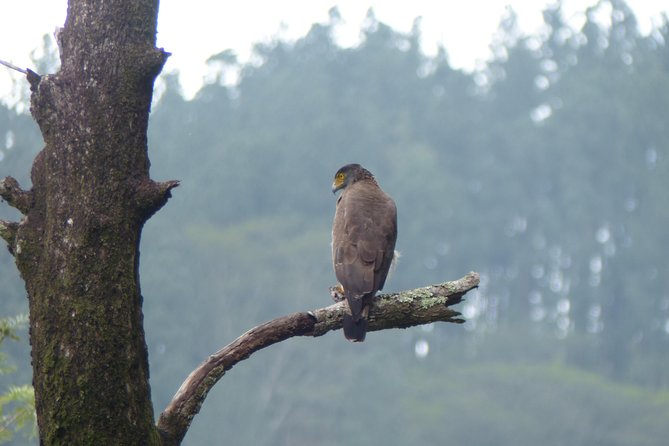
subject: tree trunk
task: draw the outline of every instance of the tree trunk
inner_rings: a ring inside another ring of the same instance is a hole
[[[69,0],[66,24],[58,36],[62,67],[57,74],[43,77],[29,73],[32,89],[31,112],[38,123],[46,144],[35,160],[32,169],[33,190],[24,193],[10,177],[2,182],[3,196],[26,215],[20,225],[4,224],[2,236],[8,241],[28,290],[36,408],[41,443],[50,445],[159,444],[150,396],[148,358],[142,322],[142,299],[138,277],[140,233],[145,221],[164,204],[176,182],[156,183],[150,180],[146,133],[154,81],[168,55],[155,47],[158,0]]]

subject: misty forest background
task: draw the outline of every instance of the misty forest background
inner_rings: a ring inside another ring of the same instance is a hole
[[[334,8],[328,23],[314,25],[307,35],[293,43],[280,40],[257,45],[252,63],[241,64],[229,49],[211,57],[211,68],[220,74],[188,101],[181,96],[177,74],[164,75],[152,114],[149,142],[153,178],[182,180],[170,203],[147,223],[143,234],[141,268],[153,398],[159,414],[188,373],[212,352],[255,325],[283,314],[330,305],[327,287],[335,284],[328,247],[335,199],[330,190],[332,175],[343,163],[358,162],[369,168],[398,203],[400,262],[385,291],[407,289],[458,278],[473,269],[482,273],[482,286],[458,306],[467,319],[466,325],[443,324],[373,333],[360,346],[346,342],[339,331],[319,339],[293,339],[259,353],[231,370],[208,397],[184,444],[325,445],[537,445],[661,445],[669,435],[669,27],[667,18],[648,35],[639,35],[634,16],[622,0],[610,0],[588,11],[588,20],[580,31],[566,25],[557,6],[545,11],[545,29],[537,35],[521,35],[510,9],[491,44],[495,58],[473,74],[450,68],[446,51],[429,58],[419,49],[420,21],[408,35],[396,31],[369,15],[359,47],[340,48],[332,37],[340,18]],[[21,106],[0,106],[0,177],[12,175],[28,186],[31,161],[43,144],[35,123]],[[25,290],[11,256],[3,249],[0,255],[3,317],[27,312]],[[4,343],[7,360],[19,370],[1,377],[3,386],[30,382],[29,348],[25,331],[21,342]],[[44,56],[35,62],[40,73],[57,70],[53,44],[46,38]],[[0,218],[19,218],[7,205],[0,206]],[[241,76],[235,86],[223,81],[234,71]]]

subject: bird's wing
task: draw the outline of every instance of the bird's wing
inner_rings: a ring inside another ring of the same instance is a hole
[[[375,224],[374,236],[376,240],[375,245],[380,248],[376,251],[374,287],[376,291],[383,289],[393,258],[397,235],[397,214],[395,202],[389,196],[382,192],[385,197],[379,203],[377,213],[377,220]]]
[[[361,298],[372,291],[374,286],[374,269],[376,252],[371,249],[365,235],[365,228],[371,224],[371,220],[360,212],[351,196],[345,192],[338,202],[333,228],[333,260],[335,272],[338,280],[344,288],[346,295],[355,298]]]
[[[391,198],[376,186],[357,183],[344,192],[338,201],[333,228],[333,254],[334,268],[339,281],[351,297],[359,298],[374,293],[383,287],[392,260],[397,232],[396,207]]]

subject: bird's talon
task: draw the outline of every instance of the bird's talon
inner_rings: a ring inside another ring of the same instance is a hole
[[[332,299],[336,302],[340,302],[344,300],[345,299],[343,287],[341,285],[337,285],[337,286],[328,288],[330,292]]]

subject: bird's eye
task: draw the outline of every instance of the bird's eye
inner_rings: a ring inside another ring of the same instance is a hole
[[[337,173],[335,179],[339,182],[343,182],[345,178],[345,177],[344,173],[339,172],[341,173]]]

